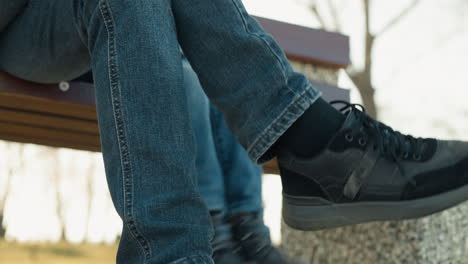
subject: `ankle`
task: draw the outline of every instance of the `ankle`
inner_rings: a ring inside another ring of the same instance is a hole
[[[333,136],[340,128],[345,119],[344,115],[337,110],[321,98],[320,98],[306,110],[303,115],[296,120],[293,124],[280,138],[271,149],[276,153],[283,151],[290,151],[299,156],[309,157],[314,155],[324,149]]]

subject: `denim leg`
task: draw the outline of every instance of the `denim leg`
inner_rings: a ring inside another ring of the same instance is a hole
[[[0,31],[0,70],[4,71],[26,80],[44,83],[54,83],[75,78],[90,70],[90,57],[87,49],[75,28],[70,0],[59,1],[27,0],[12,1],[8,0],[0,0],[0,15],[11,18],[4,21],[4,29]],[[3,9],[6,4],[10,8]]]
[[[196,154],[196,164],[198,184],[198,189],[203,200],[206,204],[209,210],[213,210],[226,211],[226,205],[223,172],[216,152],[214,138],[212,132],[210,118],[210,103],[199,83],[197,76],[186,59],[183,59],[184,85],[187,91],[188,106],[194,132],[196,145],[197,149]]]
[[[207,209],[197,191],[195,163],[195,144],[188,112],[186,91],[183,85],[182,63],[169,0],[120,1],[103,0],[99,1],[79,1],[84,5],[77,8],[76,12],[83,11],[79,26],[87,36],[97,91],[97,101],[106,106],[100,114],[101,127],[106,131],[112,130],[112,137],[103,137],[103,149],[111,149],[107,164],[121,163],[117,166],[108,166],[107,175],[123,175],[112,179],[111,185],[124,184],[124,193],[116,193],[116,203],[121,202],[121,215],[136,243],[145,263],[169,263],[182,257],[199,256],[207,262],[211,253],[210,240],[212,236],[211,220]],[[180,263],[191,263],[182,259]]]
[[[252,161],[245,150],[235,138],[229,129],[220,111],[219,111],[211,104],[210,111],[210,115],[217,154],[220,161],[223,173],[225,186],[227,208],[227,216],[228,218],[240,213],[253,213],[253,216],[248,216],[249,221],[234,229],[238,232],[241,231],[245,234],[252,231],[265,241],[270,241],[270,229],[264,224],[263,217],[262,180],[263,171],[261,167]],[[253,249],[258,249],[258,239],[251,242],[244,240],[248,248]],[[237,232],[235,236],[240,236]],[[248,243],[253,243],[250,247]],[[237,237],[239,240],[243,237]]]
[[[28,2],[30,0],[17,0],[13,1],[9,0],[0,0],[0,32],[2,32],[5,28],[16,16],[18,14],[21,12]]]
[[[231,130],[247,151],[252,160],[261,162],[271,158],[271,153],[264,154],[269,148],[284,132],[321,94],[313,88],[305,76],[294,72],[282,50],[270,35],[266,34],[256,21],[248,15],[240,0],[214,0],[208,1],[186,0],[172,0],[172,6],[180,43],[193,68],[197,73],[203,87],[211,102],[218,107],[224,115]]]
[[[252,162],[243,148],[237,141],[228,128],[221,113],[211,104],[202,89],[195,73],[188,62],[184,58],[183,62],[184,76],[184,84],[187,90],[189,108],[197,146],[197,156],[196,161],[198,176],[198,183],[200,194],[210,210],[219,210],[221,219],[230,217],[238,213],[248,212],[262,215],[262,197],[261,178],[262,172],[261,167]],[[221,222],[215,224],[215,239],[212,243],[215,247],[221,243],[229,240],[232,236],[230,226]],[[251,231],[262,232],[269,236],[269,229],[261,222],[257,221]]]
[[[226,193],[227,211],[228,217],[241,212],[247,212],[262,213],[262,190],[261,181],[262,171],[261,167],[257,165],[250,159],[245,150],[235,138],[227,126],[222,114],[211,104],[210,111],[210,116],[213,138],[214,136],[217,155],[221,165],[224,181],[224,186]]]
[[[222,115],[209,101],[201,87],[197,76],[185,58],[183,62],[184,76],[184,85],[187,91],[190,112],[197,148],[197,155],[196,162],[198,177],[198,185],[200,194],[210,210],[221,210],[229,216],[240,212],[262,212],[262,205],[261,178],[262,172],[261,167],[253,163],[248,156],[246,151],[237,141],[227,126]]]
[[[135,1],[91,0],[83,1],[61,0],[32,0],[21,15],[0,36],[0,68],[22,78],[43,82],[53,82],[74,78],[87,70],[91,63],[96,87],[96,98],[102,145],[108,183],[114,204],[124,223],[122,237],[117,256],[117,263],[212,263],[210,242],[212,235],[211,218],[197,191],[195,163],[195,144],[189,117],[180,55],[169,1]]]

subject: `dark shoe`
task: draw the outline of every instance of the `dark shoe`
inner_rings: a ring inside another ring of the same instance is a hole
[[[219,212],[211,212],[212,220],[213,225],[215,233],[214,237],[212,241],[213,255],[213,259],[216,264],[245,264],[246,262],[243,257],[239,253],[239,247],[237,243],[232,236],[231,226],[226,222],[223,215]]]
[[[219,249],[214,251],[213,255],[213,259],[215,264],[246,264],[246,261],[231,249]]]
[[[234,237],[238,242],[241,248],[241,252],[247,260],[252,261],[257,264],[285,264],[289,263],[279,250],[272,245],[268,228],[264,224],[262,216],[258,214],[248,213],[250,214],[243,214],[236,216],[233,222],[233,231]]]
[[[421,217],[441,211],[456,205],[468,199],[468,143],[466,142],[416,138],[399,133],[387,126],[370,118],[361,106],[362,111],[355,105],[342,102],[333,102],[346,104],[342,110],[348,117],[341,128],[320,154],[312,157],[299,157],[290,152],[280,153],[278,159],[283,185],[283,215],[285,222],[293,228],[305,230],[316,230],[372,221],[407,219]]]

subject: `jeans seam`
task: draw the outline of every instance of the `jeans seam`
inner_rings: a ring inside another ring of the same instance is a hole
[[[243,23],[244,28],[246,32],[254,36],[260,40],[266,45],[268,49],[276,59],[276,60],[279,65],[281,69],[281,73],[282,73],[285,84],[287,84],[288,80],[285,67],[282,62],[282,60],[271,47],[269,42],[261,35],[251,31],[249,28],[248,23],[245,18],[241,9],[235,0],[231,0],[231,1],[234,5],[236,8]]]
[[[219,135],[219,128],[220,124],[223,120],[220,115],[219,112],[215,111],[215,110],[214,106],[210,105],[210,117],[212,133],[214,141],[216,151],[216,155],[218,160],[223,166],[221,166],[221,169],[224,176],[225,170],[225,169],[224,165],[226,160],[226,154],[224,150],[225,148],[223,141],[223,137]]]
[[[208,259],[204,256],[190,256],[192,257],[188,257],[179,261],[178,261],[170,264],[182,264],[188,262],[186,261],[195,260],[204,260]]]
[[[131,166],[129,149],[121,105],[121,90],[119,80],[115,33],[115,24],[109,4],[107,0],[100,0],[99,7],[108,35],[108,60],[110,89],[113,112],[116,127],[117,140],[119,147],[119,153],[122,169],[123,185],[123,194],[124,200],[123,207],[123,219],[128,226],[130,232],[134,238],[140,245],[143,250],[145,260],[149,259],[152,256],[148,241],[138,229],[133,214],[133,171]]]
[[[223,175],[225,175],[228,168],[226,168],[226,164],[228,164],[228,159],[226,151],[226,145],[225,138],[219,135],[219,133],[215,133],[217,138],[218,148],[221,157],[219,157],[223,165],[222,167],[222,171]],[[218,114],[217,119],[217,128],[215,129],[219,130],[220,128],[219,126],[221,125],[220,122],[224,122],[224,120]]]
[[[282,135],[280,134],[270,140],[266,139],[267,135],[270,135],[272,131],[278,128],[278,124],[280,120],[284,119],[286,115],[291,113],[292,107],[299,107],[299,110],[303,112],[313,103],[321,96],[321,92],[317,91],[314,92],[313,87],[309,84],[303,92],[297,95],[297,96],[285,109],[279,116],[274,119],[271,123],[249,147],[247,150],[250,156],[257,161],[258,158],[268,150],[267,148],[272,146],[271,145]],[[280,132],[284,133],[295,120],[291,120],[290,124],[285,124],[280,127]],[[309,103],[305,101],[304,96],[312,91],[314,93]],[[262,153],[260,153],[262,148],[265,148]],[[270,142],[267,143],[263,142],[266,140]],[[306,103],[306,105],[302,106],[303,103]],[[298,114],[298,118],[301,113]]]

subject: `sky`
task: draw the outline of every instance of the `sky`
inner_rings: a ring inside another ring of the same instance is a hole
[[[421,136],[468,139],[468,104],[468,77],[465,64],[468,58],[468,4],[463,5],[464,0],[423,0],[408,16],[378,39],[374,52],[374,81],[376,88],[376,98],[383,121],[401,131]],[[60,150],[62,178],[60,188],[60,195],[66,202],[67,239],[78,243],[86,237],[92,242],[113,241],[122,226],[109,199],[100,155],[70,150]],[[8,238],[23,241],[53,241],[59,238],[59,222],[56,216],[56,186],[51,184],[52,167],[57,162],[43,153],[48,150],[29,145],[24,149],[28,166],[18,166],[12,184],[13,188],[6,202],[6,221],[8,225]],[[244,4],[249,12],[256,15],[316,28],[318,23],[300,0],[245,0]],[[362,65],[362,8],[357,1],[343,1],[339,9],[343,30],[351,36],[352,60],[356,66]],[[280,197],[281,185],[277,176],[265,176],[264,181],[264,199],[266,210],[265,220],[271,228],[274,241],[278,242],[280,238],[279,225],[281,205]],[[378,31],[396,13],[410,1],[404,0],[382,1],[374,0],[372,23],[372,31]],[[5,163],[16,158],[8,152],[0,151],[0,194],[5,181]],[[351,89],[353,100],[359,101],[356,89],[343,77],[339,85]],[[91,170],[94,176],[91,191],[93,195],[90,203],[88,196],[89,189],[85,179]],[[91,216],[87,215],[86,207],[91,204]]]

